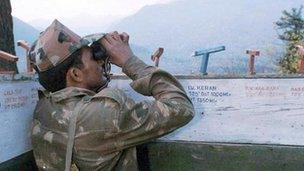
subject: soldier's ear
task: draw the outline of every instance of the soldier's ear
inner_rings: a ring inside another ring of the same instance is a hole
[[[83,72],[78,68],[74,67],[71,67],[67,72],[67,81],[70,80],[68,81],[79,83],[83,81],[84,80],[83,76]]]

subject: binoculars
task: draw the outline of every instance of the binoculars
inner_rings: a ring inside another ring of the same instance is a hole
[[[105,48],[98,42],[94,42],[91,47],[92,49],[93,59],[97,61],[102,60],[106,62],[108,60],[108,56],[107,56]]]
[[[110,77],[111,65],[109,59],[109,58],[104,47],[98,42],[94,42],[91,46],[92,49],[93,59],[97,61],[103,60],[104,62],[103,67],[102,65],[103,71],[104,76],[108,79],[107,80],[106,86],[107,85],[109,81],[110,83]]]

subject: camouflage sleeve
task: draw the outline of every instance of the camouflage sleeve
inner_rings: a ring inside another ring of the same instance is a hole
[[[107,88],[96,95],[92,100],[92,104],[82,112],[86,114],[86,118],[90,115],[95,117],[95,120],[90,117],[91,123],[82,123],[94,129],[99,129],[98,134],[95,130],[91,135],[86,137],[82,143],[81,136],[78,136],[78,143],[82,146],[87,146],[86,142],[90,142],[91,149],[93,145],[95,150],[104,153],[109,153],[117,151],[143,143],[166,134],[188,123],[194,117],[194,109],[192,104],[180,83],[170,74],[154,67],[148,66],[136,57],[132,57],[123,68],[123,70],[133,81],[131,84],[134,90],[144,95],[149,96],[151,95],[156,99],[152,101],[143,101],[136,103],[130,98],[125,95],[121,90]],[[98,115],[94,115],[92,111],[96,109],[97,105],[102,114]],[[103,125],[98,128],[93,128],[93,125]],[[96,141],[97,137],[102,140],[99,142]]]
[[[137,92],[147,96],[153,96],[155,100],[153,101],[143,101],[139,103],[134,103],[132,99],[125,97],[124,109],[120,118],[120,130],[125,133],[118,137],[119,141],[123,144],[120,148],[125,148],[129,146],[133,146],[161,136],[166,134],[188,123],[194,117],[194,109],[192,104],[180,83],[173,76],[166,72],[157,68],[150,66],[148,66],[135,56],[127,61],[123,68],[123,72],[133,80],[131,87]]]

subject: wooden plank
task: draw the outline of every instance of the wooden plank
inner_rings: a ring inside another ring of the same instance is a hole
[[[0,74],[9,74],[9,75],[17,73],[14,71],[1,71],[0,69]]]
[[[147,145],[148,159],[143,164],[141,160],[139,160],[141,168],[150,168],[151,171],[166,171],[170,170],[179,171],[194,170],[192,171],[201,170],[229,170],[233,171],[236,170],[257,171],[255,170],[264,171],[274,171],[281,170],[279,171],[304,170],[303,159],[304,161],[304,147],[280,146],[237,144],[221,144],[211,143],[189,142],[155,142],[147,144]]]
[[[18,57],[15,56],[0,50],[0,59],[2,59],[10,62],[14,62],[18,61]]]
[[[3,171],[14,171],[12,170],[19,171],[38,171],[38,169],[36,165],[33,153],[33,151],[29,151],[5,162],[1,163],[0,164],[0,170]]]

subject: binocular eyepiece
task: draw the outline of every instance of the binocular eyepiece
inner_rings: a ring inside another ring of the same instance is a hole
[[[102,89],[107,86],[110,81],[110,77],[111,65],[109,59],[109,58],[104,47],[98,42],[94,42],[91,47],[92,51],[93,59],[97,61],[101,61],[100,60],[104,61],[103,66],[102,64],[103,72],[103,73],[107,80],[103,86],[99,89]]]
[[[106,51],[104,47],[98,42],[94,42],[91,47],[92,49],[93,56],[94,60],[98,61],[101,60],[102,60],[106,62],[108,57],[106,53]]]

